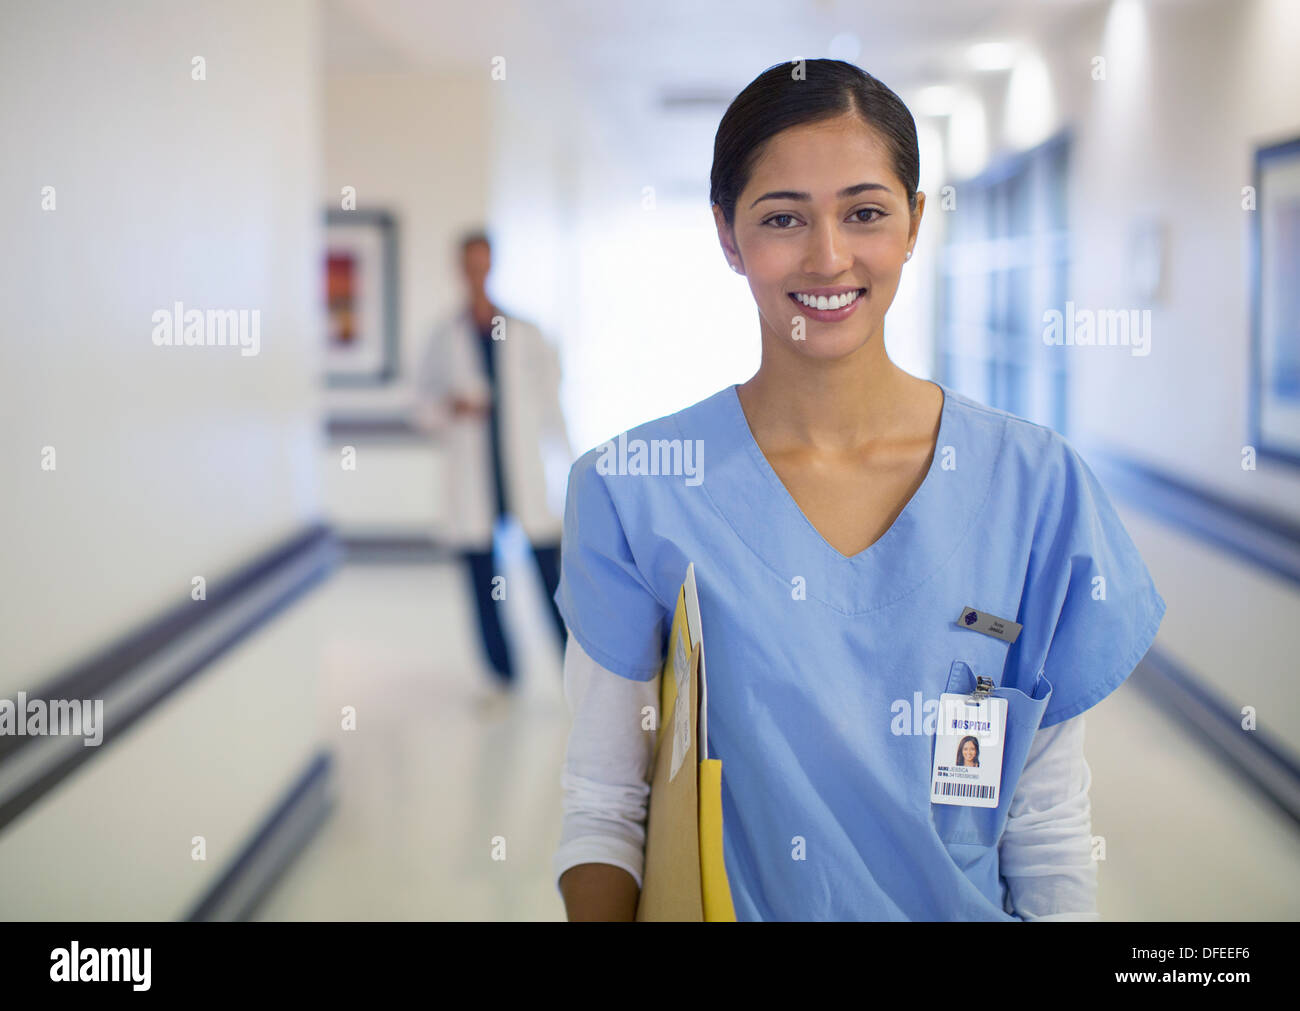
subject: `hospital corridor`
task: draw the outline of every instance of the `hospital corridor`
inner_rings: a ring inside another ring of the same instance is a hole
[[[1215,925],[1183,944],[1243,945],[1227,926],[1300,920],[1300,2],[1293,0],[759,0],[749,3],[481,0],[0,0],[0,317],[4,324],[0,445],[0,925],[66,927],[60,943],[114,945],[106,927],[224,921],[259,925],[223,942],[264,948],[269,924],[555,923],[578,920],[1078,921],[1129,925],[1121,948],[1176,941],[1132,925]],[[158,949],[154,990],[173,985]]]

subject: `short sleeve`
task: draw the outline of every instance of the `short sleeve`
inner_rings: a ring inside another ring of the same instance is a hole
[[[1111,693],[1130,675],[1153,642],[1166,608],[1142,559],[1100,483],[1085,462],[1065,440],[1054,434],[1047,471],[1048,481],[1035,524],[1020,617],[1022,631],[1007,656],[1009,669],[1016,672],[1023,690],[1030,692],[1039,672],[1052,684],[1052,695],[1039,727],[1050,727],[1087,710]]]
[[[579,458],[569,470],[561,547],[561,575],[554,599],[571,634],[591,658],[607,669],[631,680],[648,681],[660,672],[668,615],[639,569],[605,480],[595,467],[596,454],[594,450]]]

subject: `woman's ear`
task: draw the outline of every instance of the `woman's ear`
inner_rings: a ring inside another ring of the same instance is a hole
[[[720,244],[729,265],[733,271],[743,274],[743,262],[734,241],[734,230],[726,223],[725,216],[720,205],[714,204],[712,208]]]
[[[909,225],[908,248],[910,249],[914,248],[925,206],[925,193],[919,190],[916,195],[917,206],[915,210],[911,212]]]

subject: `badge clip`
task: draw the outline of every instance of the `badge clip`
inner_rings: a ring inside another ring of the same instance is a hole
[[[994,683],[992,678],[984,675],[976,675],[976,687],[969,697],[978,701],[978,700],[990,697],[990,694],[994,687]]]

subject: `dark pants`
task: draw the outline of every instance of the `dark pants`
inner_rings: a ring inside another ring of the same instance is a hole
[[[492,667],[500,681],[507,685],[514,683],[515,674],[509,649],[502,627],[499,608],[503,605],[504,600],[494,600],[492,595],[493,565],[493,554],[491,550],[484,552],[463,552],[472,585],[477,608],[483,645]],[[567,636],[567,629],[553,598],[559,583],[560,547],[558,543],[553,545],[533,546],[532,551],[546,588],[551,611],[562,648]]]

